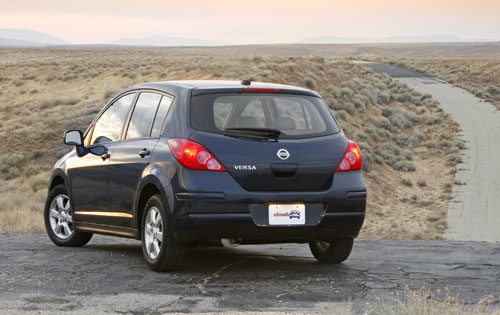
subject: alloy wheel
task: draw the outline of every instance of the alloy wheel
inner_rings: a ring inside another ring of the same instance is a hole
[[[66,194],[60,194],[55,197],[52,201],[50,205],[49,214],[49,220],[52,231],[57,238],[64,240],[69,238],[73,235],[74,231],[73,222],[69,198]]]
[[[160,253],[163,237],[163,227],[161,215],[159,209],[153,205],[148,211],[146,218],[144,232],[144,238],[146,250],[149,258],[153,260],[157,258]]]

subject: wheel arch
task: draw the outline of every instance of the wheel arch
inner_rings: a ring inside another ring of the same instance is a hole
[[[161,181],[152,175],[146,177],[143,181],[136,199],[135,214],[135,224],[138,232],[139,238],[142,238],[142,219],[144,208],[146,204],[148,199],[152,196],[158,194],[165,208],[167,215],[171,213],[171,208],[168,201],[167,195]]]
[[[69,191],[70,189],[67,184],[67,180],[65,175],[63,171],[58,169],[54,170],[49,181],[49,185],[48,186],[49,192],[55,187],[62,184],[66,185],[66,187],[68,190]]]

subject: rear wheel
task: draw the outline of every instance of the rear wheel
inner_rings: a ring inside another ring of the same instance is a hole
[[[89,242],[92,237],[92,233],[88,233],[75,230],[73,223],[73,211],[71,207],[69,196],[65,185],[58,185],[51,190],[45,203],[44,216],[45,225],[47,233],[50,239],[58,246],[75,247],[83,246]]]
[[[147,202],[143,213],[142,224],[142,244],[143,256],[151,269],[157,271],[171,271],[181,267],[184,255],[184,244],[175,240],[168,225],[166,212],[159,196],[154,194]]]
[[[324,263],[340,263],[346,260],[349,256],[351,252],[353,245],[354,238],[341,238],[328,241],[314,241],[309,243],[309,246],[313,255],[319,262]]]

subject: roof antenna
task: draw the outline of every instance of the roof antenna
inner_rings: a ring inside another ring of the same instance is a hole
[[[251,80],[247,79],[245,79],[241,81],[241,84],[246,86],[250,86],[251,84]]]

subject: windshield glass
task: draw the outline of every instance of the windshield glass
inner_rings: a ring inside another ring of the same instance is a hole
[[[254,94],[215,94],[194,96],[191,101],[191,123],[193,128],[204,131],[215,133],[223,133],[228,129],[241,129],[240,132],[245,132],[244,129],[260,128],[280,130],[280,139],[314,137],[338,133],[340,129],[331,113],[321,99],[309,96],[253,93]]]

